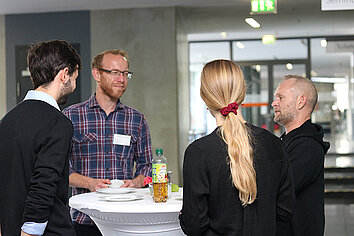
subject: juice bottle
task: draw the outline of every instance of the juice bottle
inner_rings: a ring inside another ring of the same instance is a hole
[[[166,202],[168,197],[168,189],[167,168],[167,160],[164,156],[163,153],[163,149],[156,149],[156,154],[153,159],[152,166],[152,172],[153,194],[153,198],[154,202]]]

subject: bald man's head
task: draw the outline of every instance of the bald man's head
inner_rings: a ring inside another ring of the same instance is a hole
[[[318,94],[316,89],[313,83],[308,79],[301,76],[293,75],[287,75],[283,78],[287,81],[290,82],[290,80],[293,81],[291,86],[297,96],[302,95],[306,96],[308,103],[309,108],[311,113],[312,113],[317,103],[318,98]]]

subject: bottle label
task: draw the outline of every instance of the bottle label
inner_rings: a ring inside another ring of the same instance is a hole
[[[152,182],[155,183],[163,183],[167,182],[167,164],[152,164]]]

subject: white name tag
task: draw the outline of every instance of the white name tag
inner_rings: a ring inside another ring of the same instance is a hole
[[[113,144],[119,145],[130,146],[130,144],[131,136],[128,135],[114,134]]]

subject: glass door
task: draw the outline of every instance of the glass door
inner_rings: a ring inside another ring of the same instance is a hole
[[[243,104],[242,105],[242,113],[245,120],[250,123],[264,128],[268,128],[270,124],[270,119],[271,119],[269,107],[269,66],[267,65],[252,64],[246,65],[241,65],[244,74],[244,78],[246,82],[247,86],[247,93]]]
[[[262,64],[258,64],[254,62],[248,63],[241,63],[241,66],[244,73],[244,77],[247,84],[247,94],[242,109],[242,113],[246,121],[258,126],[266,129],[278,136],[283,132],[283,128],[273,121],[273,110],[271,106],[276,88],[283,80],[284,76],[289,74],[298,75],[306,77],[306,64],[297,62],[293,60],[282,60],[282,62],[271,61],[267,62],[261,62]]]
[[[190,142],[211,132],[215,129],[216,125],[215,119],[210,115],[199,95],[200,81],[200,73],[204,65],[211,60],[223,58],[233,60],[242,67],[247,85],[247,94],[243,105],[242,112],[243,116],[248,122],[266,129],[278,135],[282,133],[281,127],[273,123],[273,110],[271,105],[276,87],[284,76],[290,74],[295,74],[300,75],[309,74],[309,60],[308,45],[309,43],[307,39],[282,39],[271,45],[264,45],[261,40],[233,41],[207,42],[197,42],[189,44],[190,96],[190,123],[189,140]]]

